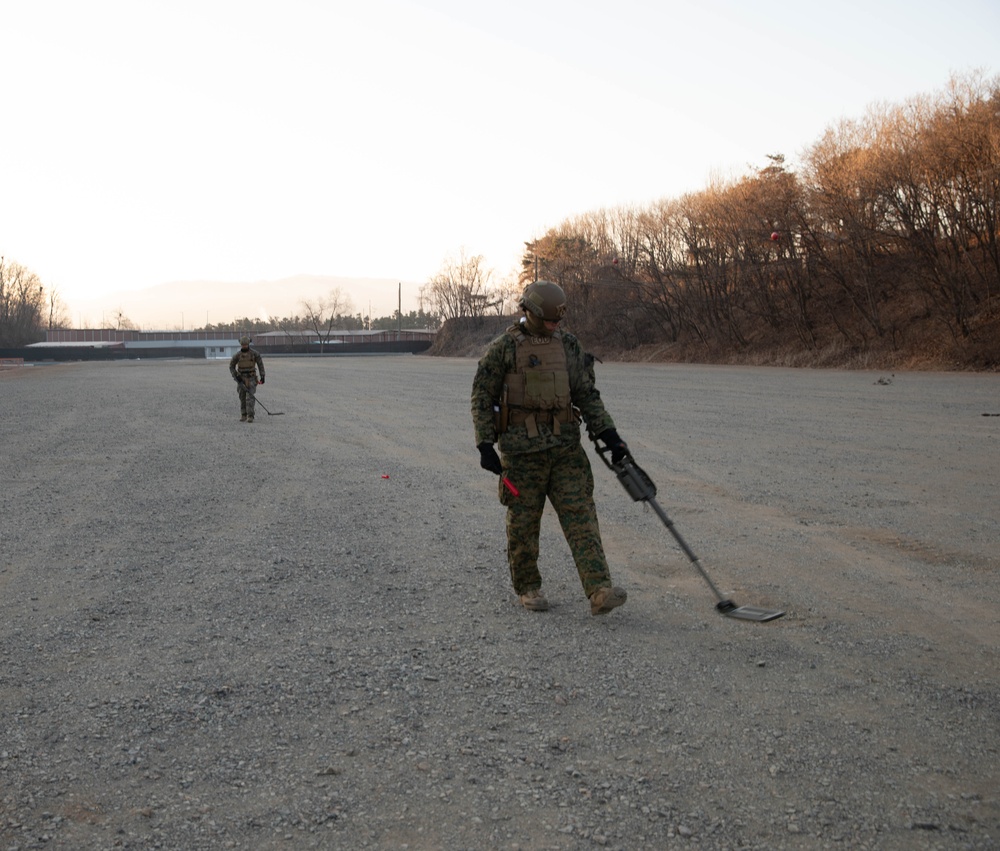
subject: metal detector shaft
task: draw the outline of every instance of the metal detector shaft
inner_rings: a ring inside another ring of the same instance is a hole
[[[261,406],[265,411],[268,416],[279,416],[284,414],[284,412],[270,412],[259,400],[254,393],[255,404]]]
[[[676,528],[674,523],[668,516],[665,511],[653,497],[649,497],[644,500],[649,504],[667,528],[681,548],[706,582],[720,603],[732,602],[725,599],[702,566],[698,557],[691,549]]]
[[[243,383],[247,393],[253,396],[255,404],[263,408],[268,416],[279,416],[284,414],[284,412],[271,412],[261,403],[256,395],[255,389],[253,391],[245,381]]]

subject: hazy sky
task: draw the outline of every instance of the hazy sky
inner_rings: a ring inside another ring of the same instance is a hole
[[[461,0],[0,0],[0,80],[4,127],[0,139],[0,253],[36,272],[66,300],[180,280],[259,280],[306,274],[387,278],[422,284],[463,247],[504,275],[514,268],[524,243],[565,219],[595,209],[647,202],[705,188],[712,175],[731,176],[765,164],[768,153],[784,153],[791,161],[839,118],[860,118],[870,105],[941,91],[953,73],[1000,71],[1000,4],[997,0],[788,2],[633,0],[511,0],[486,4]]]

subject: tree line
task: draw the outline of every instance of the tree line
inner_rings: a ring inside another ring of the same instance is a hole
[[[322,338],[328,337],[338,330],[389,330],[439,327],[441,316],[423,309],[403,313],[398,310],[391,315],[375,318],[353,312],[352,303],[337,287],[325,297],[301,302],[302,313],[278,318],[235,317],[229,322],[209,324],[192,330],[216,332],[227,337],[244,333],[257,334],[272,331],[312,331]],[[19,348],[45,339],[45,330],[70,327],[66,310],[56,290],[45,288],[37,274],[23,265],[0,258],[0,348]],[[138,326],[120,310],[111,314],[111,322],[107,327],[117,330],[138,330]]]
[[[301,301],[302,313],[287,317],[253,319],[246,317],[235,319],[228,323],[208,324],[201,330],[216,331],[229,335],[236,333],[262,333],[274,331],[283,331],[288,333],[308,331],[315,334],[321,339],[327,339],[336,331],[413,329],[418,328],[436,328],[441,320],[437,315],[424,311],[423,307],[405,314],[398,309],[392,315],[378,318],[367,317],[355,312],[351,299],[337,286],[324,297]]]
[[[265,318],[238,317],[226,323],[210,323],[194,330],[216,331],[223,336],[246,333],[251,335],[275,331],[295,332],[310,331],[322,338],[332,335],[334,331],[382,330],[438,328],[440,317],[422,310],[402,312],[396,311],[390,316],[370,318],[359,314],[345,314],[335,313],[319,315],[311,315],[307,312],[286,317]]]
[[[712,181],[704,190],[638,207],[603,209],[570,218],[526,245],[515,291],[536,277],[556,281],[568,292],[567,325],[606,346],[623,351],[650,344],[682,346],[701,353],[750,351],[755,347],[790,347],[808,352],[832,345],[846,351],[913,349],[931,341],[950,348],[974,347],[995,365],[1000,357],[1000,78],[985,79],[978,73],[953,78],[942,93],[871,108],[864,118],[837,122],[806,150],[799,169],[789,168],[782,154],[769,155],[766,165],[736,179]],[[478,270],[461,263],[432,283],[434,303],[444,317],[484,317],[500,305],[511,311],[510,288],[484,287]]]

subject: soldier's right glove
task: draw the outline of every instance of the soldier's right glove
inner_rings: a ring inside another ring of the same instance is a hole
[[[242,383],[241,379],[237,376],[233,376],[234,381],[238,384],[240,384]]]
[[[627,446],[615,429],[611,428],[604,431],[598,435],[598,439],[602,440],[607,447],[611,449],[611,455],[612,463],[618,463],[628,456],[629,451]]]
[[[478,445],[481,457],[480,464],[482,468],[498,475],[502,475],[503,471],[501,460],[496,451],[492,443],[485,442]]]

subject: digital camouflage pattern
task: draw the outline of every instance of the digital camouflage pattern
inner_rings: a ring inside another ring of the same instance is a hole
[[[538,567],[540,526],[546,497],[551,502],[570,548],[584,592],[588,597],[598,588],[611,584],[609,570],[602,544],[593,496],[594,484],[592,469],[584,447],[578,442],[572,445],[555,447],[548,451],[502,455],[504,474],[520,491],[516,498],[500,483],[500,501],[507,507],[506,524],[508,544],[508,560],[513,588],[518,595],[541,587],[542,580]]]
[[[477,446],[484,442],[494,443],[498,441],[493,415],[493,406],[500,403],[505,375],[516,371],[516,343],[513,335],[521,326],[514,325],[493,341],[479,362],[472,390],[472,416]],[[554,345],[561,340],[565,350],[572,404],[578,409],[590,432],[596,435],[615,425],[612,417],[607,412],[594,382],[594,371],[575,336],[562,330],[550,339]],[[543,423],[539,424],[539,438],[528,438],[525,425],[513,426],[499,439],[498,448],[502,454],[544,451],[555,447],[579,444],[581,435],[579,424],[573,422],[561,425],[559,435],[553,435],[551,427]]]
[[[528,437],[526,425],[514,425],[498,440],[504,474],[517,488],[520,496],[515,497],[499,482],[499,501],[507,507],[508,560],[514,591],[519,595],[540,587],[542,582],[538,567],[540,525],[546,498],[552,503],[568,543],[586,596],[612,583],[602,544],[593,496],[594,483],[591,465],[581,441],[581,427],[575,420],[561,424],[557,435],[548,423],[538,422],[538,437]],[[473,385],[471,402],[476,444],[497,442],[493,407],[500,402],[505,377],[516,370],[516,334],[522,326],[513,326],[493,341],[479,362]],[[560,331],[548,341],[553,345],[564,345],[572,403],[579,411],[588,428],[594,435],[615,427],[594,384],[592,360],[586,357],[575,335]]]

